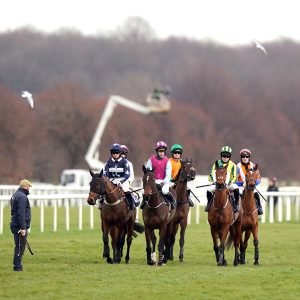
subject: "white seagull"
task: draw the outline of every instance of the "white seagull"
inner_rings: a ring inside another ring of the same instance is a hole
[[[257,40],[253,39],[253,41],[255,44],[256,48],[257,48],[263,51],[265,54],[266,55],[268,56],[268,54],[266,50]]]
[[[34,108],[34,102],[32,96],[32,94],[27,91],[23,91],[21,96],[24,98],[26,98],[28,102],[32,109]]]

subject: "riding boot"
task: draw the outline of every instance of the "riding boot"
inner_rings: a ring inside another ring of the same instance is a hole
[[[175,209],[176,207],[176,201],[171,193],[169,192],[168,194],[164,195],[169,202],[170,202],[171,206],[171,210]]]
[[[139,196],[133,195],[132,196],[134,200],[134,203],[135,207],[138,207],[140,204]]]
[[[188,188],[187,193],[187,197],[190,208],[191,207],[195,206],[194,205],[194,204],[191,198],[190,199],[190,194],[191,192]]]
[[[234,212],[238,212],[239,210],[239,196],[240,198],[239,194],[239,190],[238,188],[233,191],[234,193],[234,197],[235,201],[234,206]]]
[[[213,194],[209,191],[207,191],[207,204],[205,208],[205,212],[208,212],[211,204],[211,200],[213,199]]]
[[[255,201],[256,199],[256,204],[258,211],[258,215],[262,215],[263,213],[263,209],[261,205],[259,193],[258,195],[258,192],[255,192],[254,195]]]
[[[126,192],[125,194],[127,201],[129,205],[129,209],[132,210],[136,209],[135,208],[135,205],[133,197],[131,193],[130,192]]]
[[[140,206],[140,209],[143,209],[146,203],[145,196],[143,193],[143,199]]]

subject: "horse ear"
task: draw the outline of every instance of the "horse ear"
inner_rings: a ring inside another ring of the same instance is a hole
[[[89,168],[89,172],[92,177],[94,177],[95,173],[92,173],[94,172],[90,169]]]
[[[100,179],[103,175],[103,169],[102,169],[99,174],[98,176]]]
[[[256,171],[258,169],[258,165],[257,163],[254,167],[254,171]]]

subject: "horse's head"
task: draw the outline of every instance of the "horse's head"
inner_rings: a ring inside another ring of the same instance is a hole
[[[144,192],[144,196],[148,197],[153,194],[157,193],[157,188],[153,171],[149,169],[146,169],[145,165],[143,165],[143,170],[144,174],[142,179]]]
[[[252,191],[254,190],[256,181],[259,175],[258,172],[258,166],[257,164],[252,168],[247,169],[246,176],[245,174],[246,182],[246,187],[247,189]]]
[[[226,183],[227,169],[226,167],[219,167],[217,160],[215,163],[216,179],[216,188],[219,190],[221,190],[225,188],[226,187]]]
[[[178,181],[190,181],[195,179],[196,174],[195,169],[192,164],[192,160],[187,159],[183,161],[182,160],[181,168],[178,179]]]
[[[94,173],[90,170],[89,170],[92,177],[92,179],[90,183],[90,190],[89,195],[87,201],[89,205],[95,205],[98,198],[105,193],[105,187],[104,187],[102,178],[103,170],[99,173]]]

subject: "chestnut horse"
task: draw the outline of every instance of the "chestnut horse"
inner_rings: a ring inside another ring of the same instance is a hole
[[[90,190],[87,202],[91,205],[95,205],[97,200],[101,195],[106,197],[100,212],[102,233],[103,232],[102,238],[104,244],[103,257],[106,257],[107,263],[120,263],[121,261],[123,246],[125,241],[125,237],[127,234],[127,252],[125,258],[125,262],[128,263],[130,258],[129,255],[132,241],[135,230],[141,233],[143,232],[143,225],[135,223],[136,214],[136,210],[129,210],[125,201],[125,195],[121,187],[112,183],[108,178],[102,175],[102,173],[93,173],[90,169],[90,173],[92,177],[90,184]],[[109,238],[109,233],[111,237],[111,244],[113,252],[113,258],[110,257]]]
[[[235,251],[234,262],[233,261],[234,266],[237,266],[239,261],[239,255],[238,251],[239,247],[241,232],[241,214],[239,213],[234,214],[233,206],[230,201],[230,197],[229,192],[226,186],[226,182],[227,168],[218,166],[218,162],[216,160],[215,164],[216,174],[216,188],[212,204],[209,209],[208,214],[208,221],[210,225],[211,230],[211,234],[213,242],[213,247],[215,254],[216,261],[218,266],[226,266],[227,264],[224,252],[226,239],[230,231],[234,244]],[[218,246],[218,240],[220,240],[220,244]]]
[[[143,171],[144,173],[142,181],[143,182],[144,196],[145,205],[143,208],[142,213],[145,229],[146,248],[147,262],[148,265],[153,265],[156,263],[153,258],[155,251],[156,238],[154,230],[157,229],[159,230],[159,234],[158,251],[159,256],[158,263],[159,266],[166,262],[164,259],[165,242],[167,231],[167,227],[168,223],[174,214],[170,215],[168,203],[165,200],[162,194],[160,187],[156,184],[153,171],[147,169],[143,165]]]
[[[245,265],[246,248],[247,250],[248,242],[252,232],[253,238],[253,242],[255,250],[254,253],[254,265],[259,265],[259,252],[258,243],[259,245],[258,236],[258,226],[259,224],[258,219],[258,215],[256,203],[254,196],[255,183],[257,179],[258,174],[257,169],[258,171],[258,165],[255,165],[253,169],[251,168],[247,170],[245,177],[246,185],[243,196],[242,201],[243,212],[242,229],[242,235],[245,231],[244,237],[244,241],[241,235],[240,250],[240,263]]]
[[[188,197],[187,182],[195,179],[196,174],[195,169],[192,164],[192,160],[185,160],[181,162],[181,168],[179,173],[175,182],[175,186],[174,186],[177,196],[177,206],[176,211],[174,216],[168,225],[168,238],[166,242],[166,251],[165,255],[167,259],[173,260],[173,251],[176,235],[180,224],[180,236],[179,243],[180,247],[179,256],[179,261],[183,263],[184,253],[185,233],[187,226],[187,221],[190,208],[189,206]]]

